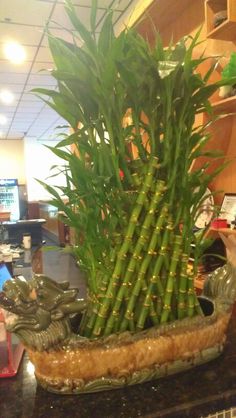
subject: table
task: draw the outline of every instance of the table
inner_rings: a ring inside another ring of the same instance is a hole
[[[7,241],[11,244],[18,244],[18,245],[22,243],[23,235],[24,234],[30,234],[31,236],[32,245],[37,245],[41,244],[43,239],[42,236],[42,225],[46,222],[45,219],[33,219],[31,220],[21,220],[13,222],[3,222],[3,224],[6,229],[8,233],[8,236]]]

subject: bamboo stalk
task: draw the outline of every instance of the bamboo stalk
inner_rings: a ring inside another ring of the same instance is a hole
[[[148,232],[153,221],[155,212],[158,204],[161,200],[165,189],[165,183],[159,179],[156,184],[156,189],[152,199],[148,213],[146,215],[145,219],[141,228],[141,232],[128,266],[122,285],[119,290],[110,318],[108,319],[105,331],[105,335],[108,335],[113,331],[114,317],[116,317],[126,292],[126,288],[129,282],[131,277],[134,273],[137,261],[140,256],[142,250],[148,238]],[[154,235],[156,236],[159,232],[165,217],[167,209],[166,205],[160,216],[159,227]],[[152,249],[155,246],[154,237],[152,243]],[[132,320],[132,318],[129,319]]]
[[[193,272],[190,272],[188,276],[188,285],[187,310],[188,317],[192,317],[194,315],[195,309],[195,296],[194,287]]]
[[[174,288],[174,283],[176,275],[176,269],[179,262],[179,258],[181,251],[182,237],[178,235],[176,235],[174,243],[173,254],[171,258],[170,270],[169,273],[165,292],[163,309],[161,317],[161,323],[163,323],[167,322],[170,314],[171,308],[171,301]]]
[[[183,253],[182,256],[180,272],[180,281],[178,299],[178,318],[181,319],[186,315],[186,297],[188,280],[188,276],[187,272],[188,266],[189,254],[187,253]]]
[[[155,255],[155,251],[159,234],[162,227],[165,221],[168,210],[168,205],[164,204],[161,211],[160,215],[158,219],[150,241],[147,253],[142,262],[138,276],[129,299],[127,307],[124,318],[121,325],[120,331],[124,331],[127,325],[127,321],[133,316],[133,310],[138,296],[142,287],[146,272],[154,255]],[[169,229],[167,228],[164,234],[163,242],[164,242],[166,248],[169,236]],[[158,259],[160,259],[160,255]]]
[[[96,337],[100,335],[104,326],[105,321],[108,315],[109,309],[115,296],[115,292],[114,290],[119,284],[122,267],[124,261],[131,244],[136,225],[146,199],[147,192],[151,187],[153,179],[154,173],[158,166],[157,162],[157,158],[152,158],[149,163],[147,173],[144,180],[141,190],[136,201],[136,204],[132,212],[128,226],[127,231],[125,235],[124,241],[119,252],[117,256],[117,261],[110,281],[103,301],[99,310],[94,326],[92,333],[92,336]],[[145,240],[145,235],[140,238],[140,246],[143,247]],[[124,280],[122,284],[124,287]]]
[[[157,288],[157,294],[159,295],[158,304],[156,311],[158,316],[160,316],[162,310],[164,295],[164,291],[163,284],[160,278],[161,271],[164,266],[164,261],[166,257],[166,253],[168,246],[169,241],[172,230],[172,223],[168,223],[166,227],[158,257],[156,261],[150,281],[148,292],[151,296],[152,289],[155,285]],[[148,313],[149,305],[148,301],[145,302],[137,324],[137,329],[143,329],[144,324]],[[169,221],[170,222],[170,218]]]

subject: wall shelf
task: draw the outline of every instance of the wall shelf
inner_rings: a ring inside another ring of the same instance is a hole
[[[209,238],[214,239],[219,238],[219,233],[223,233],[222,234],[227,236],[231,235],[235,235],[236,237],[236,229],[224,228],[214,228],[210,227],[206,234],[206,237]]]
[[[210,38],[222,40],[231,41],[236,40],[236,0],[205,0],[205,16],[207,31],[207,37]],[[227,19],[218,26],[214,28],[214,23],[213,25],[215,14],[225,10],[227,13]]]
[[[229,113],[233,114],[234,112],[236,115],[236,96],[233,96],[231,97],[217,101],[213,103],[212,104],[212,108],[213,106],[214,113]]]

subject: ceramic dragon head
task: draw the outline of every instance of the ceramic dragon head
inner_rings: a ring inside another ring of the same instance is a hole
[[[6,317],[6,326],[8,331],[16,333],[25,345],[39,349],[44,349],[63,341],[72,334],[70,319],[72,315],[80,312],[84,309],[86,305],[85,301],[77,299],[78,295],[78,289],[69,289],[69,282],[59,283],[43,275],[35,275],[32,279],[27,281],[23,278],[17,278],[6,281],[0,294],[0,306],[7,312]],[[41,339],[42,333],[44,337]]]

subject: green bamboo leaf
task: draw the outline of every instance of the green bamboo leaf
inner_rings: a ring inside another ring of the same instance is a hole
[[[66,151],[60,149],[56,147],[48,146],[50,145],[45,145],[45,147],[55,154],[57,156],[62,159],[66,161],[70,161],[72,154]]]
[[[59,38],[53,37],[51,34],[48,38],[49,47],[53,57],[53,59],[57,69],[66,72],[71,72],[72,74],[76,74],[76,69],[79,64],[79,63],[75,54],[65,41]],[[76,48],[75,45],[74,48]]]
[[[97,9],[98,7],[97,2],[98,4],[97,0],[92,0],[91,10],[90,21],[91,32],[92,32],[95,37],[96,23]]]
[[[102,54],[106,56],[106,55],[110,50],[113,43],[114,38],[114,34],[112,20],[113,15],[112,10],[108,11],[105,19],[102,25],[98,40],[98,49]]]
[[[70,20],[74,27],[78,32],[85,44],[89,51],[91,51],[95,56],[96,54],[96,44],[93,38],[90,33],[87,29],[78,18],[76,14],[76,11],[71,1],[70,0],[66,0],[65,5],[65,9]]]
[[[205,82],[206,84],[209,80],[211,76],[214,72],[216,69],[218,65],[218,62],[216,58],[213,63],[211,65],[209,69],[203,77],[204,84]]]
[[[40,98],[49,106],[54,110],[61,116],[66,120],[68,121],[71,126],[75,129],[76,129],[79,120],[80,112],[76,114],[77,108],[71,98],[65,96],[59,93],[60,92],[52,91],[47,89],[39,88],[35,88],[37,89],[32,89],[32,92],[37,93],[38,93]],[[46,95],[52,98],[53,102],[45,99],[40,95]]]

